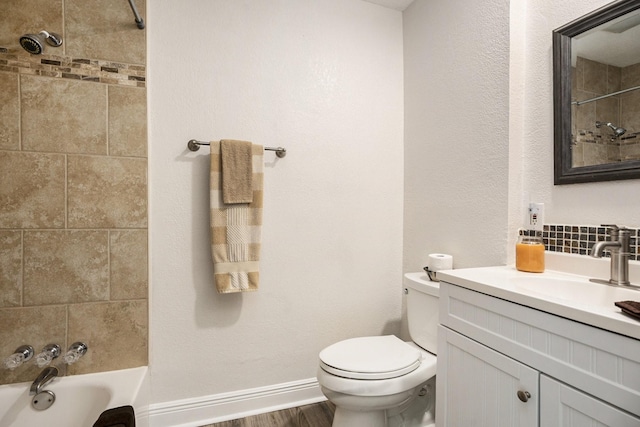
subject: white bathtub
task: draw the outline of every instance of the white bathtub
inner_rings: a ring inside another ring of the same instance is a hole
[[[129,369],[57,378],[43,388],[55,392],[56,398],[54,404],[48,409],[41,411],[33,409],[31,405],[32,398],[29,394],[30,383],[9,384],[0,386],[0,427],[62,426],[69,427],[91,427],[104,410],[127,405],[133,406],[136,413],[136,427],[148,427],[148,393],[147,366]]]

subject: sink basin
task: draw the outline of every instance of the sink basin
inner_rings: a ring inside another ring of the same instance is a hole
[[[600,307],[604,309],[615,311],[620,311],[614,306],[614,302],[630,300],[640,300],[640,292],[635,288],[627,288],[623,286],[608,285],[596,283],[583,279],[576,279],[561,277],[541,277],[531,276],[529,277],[518,277],[512,279],[515,286],[519,289],[548,298],[559,300],[576,305],[587,305],[593,307]]]

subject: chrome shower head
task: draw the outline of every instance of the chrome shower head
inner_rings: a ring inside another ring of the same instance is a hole
[[[42,54],[44,50],[44,46],[43,42],[45,42],[51,46],[58,47],[62,45],[62,38],[58,34],[54,33],[50,33],[44,30],[37,34],[26,34],[20,37],[20,44],[25,50],[31,54],[37,55]]]
[[[613,125],[610,123],[606,124],[612,129],[617,137],[621,136],[626,133],[626,129],[621,127],[617,127]]]
[[[621,127],[616,126],[610,122],[604,123],[605,122],[596,121],[596,127],[599,128],[603,125],[605,125],[611,129],[612,129],[614,133],[614,137],[619,137],[626,133],[626,129]]]

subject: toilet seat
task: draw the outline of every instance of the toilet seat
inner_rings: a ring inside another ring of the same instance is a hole
[[[417,369],[421,363],[421,351],[392,335],[387,336],[363,337],[348,339],[334,344],[321,351],[319,356],[321,368],[330,374],[345,378],[368,380],[380,380],[394,378],[405,375]]]

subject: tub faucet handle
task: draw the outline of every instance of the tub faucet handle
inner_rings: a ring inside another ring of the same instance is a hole
[[[3,364],[6,369],[13,370],[32,358],[34,354],[34,350],[32,346],[28,345],[22,345],[15,350],[13,354],[7,357],[3,360]]]
[[[57,358],[61,354],[61,349],[59,345],[51,343],[53,344],[47,344],[42,350],[35,358],[35,363],[39,368],[43,368],[51,363],[53,359]]]
[[[82,356],[86,354],[88,347],[85,343],[81,342],[74,342],[69,348],[67,352],[63,357],[63,363],[70,365],[78,361]]]

